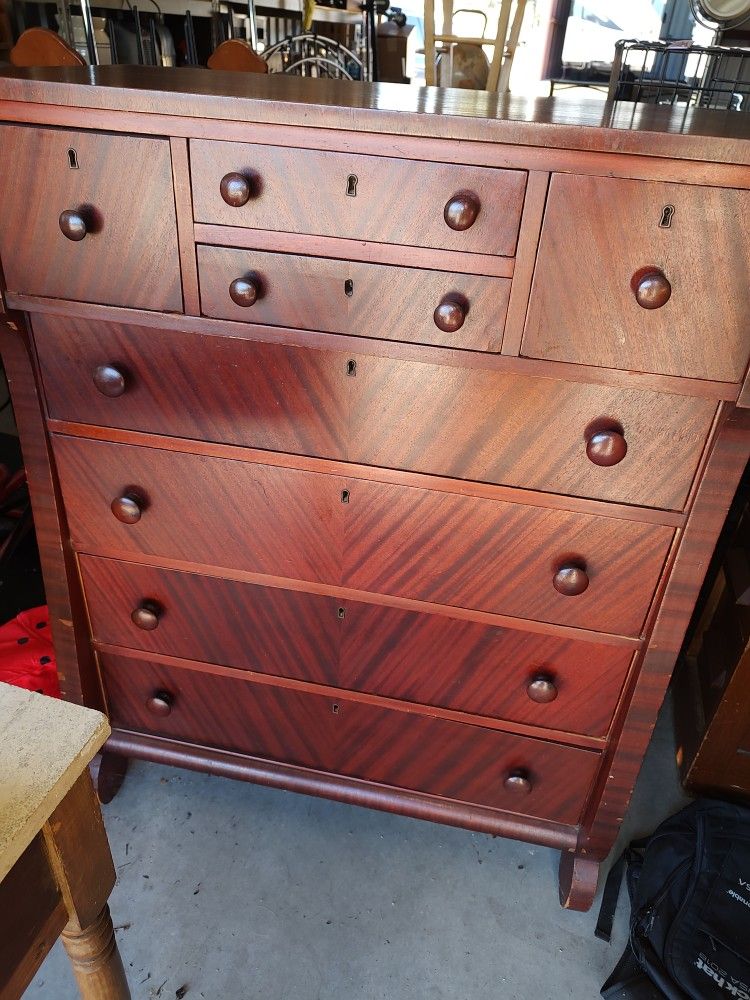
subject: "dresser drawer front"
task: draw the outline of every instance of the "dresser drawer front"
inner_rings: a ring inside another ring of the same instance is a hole
[[[597,753],[406,712],[358,703],[346,697],[331,698],[253,682],[239,673],[217,675],[203,670],[148,662],[108,654],[101,657],[111,722],[116,727],[147,732],[398,787],[570,824],[576,823],[599,761]],[[523,772],[532,790],[504,787],[510,773]],[[168,706],[169,715],[153,715],[148,702],[155,697]]]
[[[485,351],[499,348],[506,317],[510,287],[508,279],[304,256],[204,246],[197,247],[202,313],[210,317],[376,338]],[[252,305],[238,305],[231,295],[235,280],[251,282],[259,291]]]
[[[717,407],[710,400],[512,374],[259,343],[253,341],[37,315],[32,320],[50,416],[59,419],[232,444],[620,502],[678,510],[683,507]],[[617,465],[598,466],[587,456],[587,445],[599,428],[620,428],[628,449]],[[115,386],[94,384],[108,367]],[[355,378],[347,374],[351,359],[356,362]]]
[[[194,215],[197,222],[275,231],[338,237],[512,257],[515,252],[526,181],[526,172],[355,154],[191,139],[190,146]],[[447,225],[444,213],[448,202],[468,193],[479,207],[474,223],[458,232]],[[232,174],[240,174],[249,181],[250,198],[237,208],[222,198],[222,179]]]
[[[746,221],[750,215],[750,192],[713,188],[700,188],[656,182],[555,174],[551,181],[522,349],[523,355],[578,363],[731,382],[742,381],[750,349],[747,319],[750,300],[750,237]],[[660,227],[665,205],[674,208],[669,228]],[[659,275],[647,298],[649,273],[656,270],[667,279],[667,286]],[[636,291],[647,306],[639,305]],[[659,306],[670,289],[672,295]]]
[[[387,607],[273,588],[84,555],[80,561],[94,639],[100,643],[197,660],[553,729],[595,736],[605,736],[633,653],[626,648],[579,642]],[[152,614],[143,621],[139,614],[144,608]]]
[[[0,203],[3,207],[3,224],[0,228],[0,252],[7,288],[13,292],[165,311],[181,311],[182,305],[175,210],[169,142],[161,139],[7,125],[0,127]],[[24,187],[24,197],[17,196],[20,178]],[[62,212],[75,213],[62,220]]]
[[[616,633],[637,634],[643,623],[674,530],[668,527],[470,497],[171,451],[56,436],[55,451],[73,542],[80,551],[103,554],[142,554],[319,583]],[[552,579],[564,565],[583,564],[591,584],[574,598],[557,592]],[[127,519],[135,509],[136,523],[124,523],[112,514],[113,500]]]

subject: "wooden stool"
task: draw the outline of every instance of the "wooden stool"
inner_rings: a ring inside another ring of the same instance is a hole
[[[230,39],[221,43],[214,51],[208,60],[207,67],[213,70],[238,71],[254,73],[268,73],[268,65],[261,57],[256,54],[252,48],[246,41],[239,39]]]
[[[85,66],[86,62],[79,53],[69,46],[60,35],[48,29],[33,26],[23,32],[10,52],[10,62],[17,67],[30,67]]]
[[[83,1000],[130,1000],[130,993],[115,938],[107,901],[115,880],[114,867],[88,765],[111,732],[103,714],[0,683],[0,1000],[16,1000],[21,997],[58,936],[62,936]]]

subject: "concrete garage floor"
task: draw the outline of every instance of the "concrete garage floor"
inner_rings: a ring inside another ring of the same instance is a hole
[[[187,1000],[460,1000],[594,1000],[625,945],[628,909],[624,887],[611,945],[594,938],[597,905],[587,914],[564,912],[556,903],[558,852],[282,791],[134,761],[121,792],[103,811],[119,878],[110,905],[134,1000],[172,1000],[183,993]],[[620,842],[647,833],[684,803],[676,776],[669,704],[656,730]],[[78,996],[65,956],[58,942],[25,996],[31,1000],[75,1000]]]

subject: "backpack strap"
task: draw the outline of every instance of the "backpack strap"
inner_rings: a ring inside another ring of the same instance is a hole
[[[595,930],[595,936],[608,943],[610,942],[614,918],[618,903],[623,873],[627,863],[630,875],[633,869],[642,865],[641,851],[647,846],[648,838],[632,842],[614,863],[609,872],[605,883],[600,910]],[[631,898],[634,885],[634,881],[629,876],[628,887]]]

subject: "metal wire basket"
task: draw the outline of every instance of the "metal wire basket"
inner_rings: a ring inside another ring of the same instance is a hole
[[[695,107],[746,112],[750,111],[750,49],[719,46],[697,46],[691,42],[620,40],[616,43],[608,96],[610,100],[672,105],[680,103]]]

